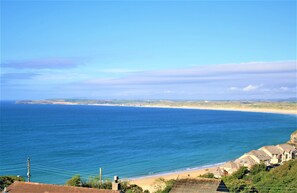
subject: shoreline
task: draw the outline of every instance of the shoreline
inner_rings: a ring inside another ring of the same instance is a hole
[[[50,103],[21,103],[24,104],[33,104],[62,105],[73,105],[92,106],[96,106],[117,107],[125,107],[146,108],[159,108],[178,109],[182,109],[203,110],[224,111],[233,111],[244,112],[265,113],[279,114],[292,115],[297,115],[297,106],[295,110],[276,109],[262,108],[246,108],[226,107],[212,107],[192,106],[178,106],[158,105],[143,105],[123,104],[84,104],[73,102],[52,102]]]
[[[144,190],[148,190],[151,192],[157,191],[157,187],[162,186],[162,184],[158,183],[158,179],[163,178],[161,179],[168,180],[174,179],[191,178],[196,178],[200,176],[201,175],[208,173],[213,173],[216,169],[217,168],[221,166],[227,162],[223,162],[215,164],[202,166],[178,171],[163,173],[156,174],[154,175],[150,175],[132,178],[127,178],[122,180],[130,182],[131,184],[135,184],[139,186]]]
[[[125,180],[131,180],[129,181],[139,180],[147,178],[159,178],[163,176],[174,175],[178,174],[183,173],[191,172],[201,170],[208,170],[210,168],[218,167],[226,163],[227,162],[221,162],[219,163],[213,164],[201,166],[191,168],[183,169],[178,169],[173,171],[163,172],[152,174],[141,176],[135,177],[125,178]]]

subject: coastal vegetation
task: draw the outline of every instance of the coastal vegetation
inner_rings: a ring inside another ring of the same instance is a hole
[[[1,191],[6,187],[7,187],[13,183],[15,181],[25,181],[25,179],[23,177],[19,176],[0,176],[0,191]]]
[[[249,171],[244,167],[241,168],[236,172],[229,176],[226,176],[222,178],[224,182],[230,191],[231,192],[248,192],[271,193],[284,193],[297,192],[297,160],[291,160],[286,162],[282,165],[278,167],[268,170],[264,164],[258,164],[253,166]]]
[[[90,176],[88,180],[84,180],[80,175],[76,175],[71,178],[72,179],[67,180],[66,185],[70,186],[83,187],[93,188],[102,189],[112,189],[112,183],[110,179],[106,179],[101,182],[99,176]],[[149,193],[149,191],[147,190],[143,190],[141,187],[134,184],[130,184],[129,182],[125,181],[121,181],[120,184],[120,188],[123,192],[128,193]]]

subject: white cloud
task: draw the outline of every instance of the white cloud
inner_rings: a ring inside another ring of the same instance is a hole
[[[261,87],[263,86],[263,84],[257,85],[251,85],[251,84],[247,86],[242,89],[242,90],[247,92],[256,90]]]
[[[229,90],[238,90],[238,88],[236,87],[230,87]]]
[[[282,91],[286,91],[290,88],[286,87],[280,87],[280,90]]]

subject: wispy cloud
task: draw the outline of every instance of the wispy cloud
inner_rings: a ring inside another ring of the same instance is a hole
[[[18,79],[30,79],[34,77],[40,75],[36,73],[3,73],[5,74],[1,74],[1,80],[5,80]]]
[[[288,97],[296,93],[296,62],[291,61],[287,62],[260,62],[233,64],[229,64],[205,66],[198,66],[189,68],[177,69],[160,70],[140,71],[136,71],[132,73],[123,73],[123,76],[119,78],[95,78],[82,81],[68,86],[78,90],[82,89],[91,92],[95,95],[102,96],[103,93],[110,94],[111,97],[142,98],[184,98],[199,99],[246,98],[281,97]]]
[[[254,91],[262,87],[263,85],[264,84],[256,85],[251,85],[251,84],[247,86],[242,89],[242,90],[247,92]]]
[[[26,82],[28,89],[35,88],[41,90],[46,90],[51,93],[55,93],[55,98],[60,93],[59,97],[81,97],[104,98],[147,99],[159,99],[163,98],[172,99],[229,99],[274,98],[284,98],[291,97],[296,95],[296,62],[291,61],[287,62],[267,62],[213,65],[205,66],[198,66],[189,68],[177,69],[157,70],[141,71],[125,69],[92,69],[92,72],[88,71],[71,71],[43,70],[39,77],[35,74],[12,74],[4,76],[16,79],[32,77],[30,82]],[[102,75],[103,72],[109,75]],[[115,72],[116,76],[113,76]]]
[[[285,76],[290,79],[295,77],[296,67],[296,62],[290,61],[292,62],[273,62],[267,63],[259,62],[235,64],[222,65],[202,66],[193,67],[193,68],[161,70],[149,71],[140,71],[121,78],[115,78],[111,79],[105,78],[104,79],[100,78],[91,79],[85,82],[86,84],[103,85],[147,85],[170,84],[195,84],[199,83],[203,84],[210,83],[234,82],[239,80],[241,81],[236,83],[239,83],[251,85],[246,90],[252,89],[255,85],[262,84],[261,80],[263,79],[266,81],[272,77],[277,78],[275,77]],[[254,83],[245,83],[250,80]],[[235,85],[231,90],[235,90],[236,89]]]
[[[84,62],[82,59],[78,59],[60,58],[48,58],[46,59],[24,60],[25,61],[10,61],[2,63],[1,62],[1,67],[7,68],[24,69],[65,69],[74,68],[80,65],[84,64]]]

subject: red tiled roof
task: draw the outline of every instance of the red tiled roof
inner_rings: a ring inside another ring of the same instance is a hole
[[[120,193],[120,191],[108,190],[89,188],[78,187],[68,186],[56,185],[27,182],[21,182],[15,181],[14,183],[9,186],[6,190],[6,192],[11,193]]]

